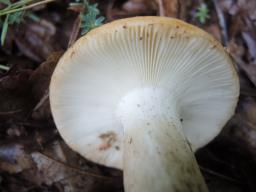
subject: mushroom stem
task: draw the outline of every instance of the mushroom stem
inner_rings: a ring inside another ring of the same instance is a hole
[[[180,191],[185,192],[207,192],[208,190],[193,153],[188,142],[183,135],[180,119],[176,116],[176,107],[170,108],[165,106],[164,98],[151,95],[160,95],[152,91],[143,91],[143,93],[136,93],[129,96],[124,99],[122,108],[128,108],[128,113],[122,114],[122,121],[125,132],[123,165],[124,173],[124,184],[126,192],[143,192],[141,191],[154,192],[158,191],[165,192],[176,192]]]

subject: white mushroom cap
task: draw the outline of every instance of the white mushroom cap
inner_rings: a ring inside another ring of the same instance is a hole
[[[194,151],[210,142],[220,131],[229,118],[233,115],[239,93],[239,85],[238,78],[231,60],[228,54],[220,44],[205,32],[191,25],[175,19],[160,17],[136,17],[111,22],[91,31],[85,36],[79,39],[64,55],[59,62],[52,77],[50,88],[50,102],[54,120],[61,135],[68,145],[86,158],[100,164],[121,169],[123,168],[123,144],[124,132],[122,122],[122,113],[133,113],[128,109],[122,108],[122,102],[128,96],[141,89],[153,88],[161,90],[157,96],[165,99],[162,104],[167,107],[175,107],[177,112],[176,116],[181,120],[182,131],[190,143]]]

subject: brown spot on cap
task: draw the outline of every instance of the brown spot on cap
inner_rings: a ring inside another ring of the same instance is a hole
[[[102,143],[99,147],[99,150],[105,150],[109,149],[116,140],[116,136],[117,137],[115,133],[113,131],[109,131],[109,132],[101,134],[99,137],[101,140],[102,138]]]

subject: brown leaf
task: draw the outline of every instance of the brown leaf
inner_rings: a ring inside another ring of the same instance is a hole
[[[149,13],[152,8],[151,6],[151,2],[146,0],[130,0],[126,2],[125,2],[122,7],[123,9],[124,10],[128,12],[129,14],[134,15],[143,15]]]
[[[256,160],[256,133],[255,120],[252,120],[255,122],[251,122],[247,120],[246,114],[242,114],[238,113],[233,119],[232,121],[233,121],[231,130],[229,134],[229,137],[231,137],[242,146],[246,148],[251,154],[255,164]],[[254,115],[253,113],[253,119],[254,117],[255,113]],[[245,119],[243,118],[246,117]]]
[[[0,79],[0,100],[5,102],[0,102],[0,119],[4,119],[8,120],[19,117],[24,117],[28,112],[31,108],[32,103],[30,99],[29,89],[30,91],[29,78],[32,72],[29,70],[25,71],[23,71],[17,74],[5,76]]]
[[[20,125],[17,125],[13,123],[11,123],[11,124],[7,130],[7,132],[6,130],[8,136],[11,138],[16,138],[26,134],[26,130],[25,130],[24,126]]]
[[[245,50],[243,46],[241,45],[239,45],[232,40],[233,41],[230,41],[228,45],[228,49],[230,53],[233,57],[237,64],[246,74],[248,78],[256,87],[256,65],[255,65],[252,63],[247,63],[243,60],[245,52]]]
[[[240,90],[240,94],[245,96],[249,96],[256,97],[256,90],[254,86],[245,74],[240,71],[239,74]]]
[[[81,19],[80,15],[78,15],[74,22],[72,29],[72,30],[69,40],[68,47],[71,47],[75,42],[79,36],[80,29],[81,25]]]
[[[50,82],[51,77],[57,63],[60,57],[62,56],[63,52],[54,52],[49,56],[47,60],[40,65],[33,73],[31,76],[30,81],[32,85],[31,89],[33,94],[34,99],[37,103],[34,109],[33,108],[32,116],[33,118],[38,120],[47,119],[51,117],[51,114],[49,101],[48,90]]]
[[[248,77],[256,87],[256,65],[251,64],[239,63],[239,64],[241,67],[246,73]]]
[[[41,99],[34,108],[32,112],[32,118],[36,120],[46,120],[51,118],[51,111],[50,106],[49,95],[48,90],[47,90],[44,95],[43,95]]]
[[[57,35],[54,36],[56,41],[58,42],[63,49],[67,49],[68,48],[68,44],[70,40],[71,34],[72,36],[72,32],[74,25],[74,23],[77,17],[77,14],[70,14],[65,17],[60,17],[61,21],[60,25],[57,29]]]
[[[53,145],[43,153],[37,152],[33,152],[31,155],[36,165],[37,169],[30,170],[23,172],[24,177],[37,185],[45,184],[49,186],[54,184],[58,184],[61,188],[65,188],[65,191],[88,192],[101,191],[116,191],[118,185],[113,185],[113,182],[105,181],[104,177],[99,174],[99,177],[94,177],[97,175],[94,170],[85,164],[78,166],[79,160],[82,160],[78,155],[69,149],[65,147],[58,141],[53,143]]]
[[[75,11],[73,12],[81,13],[85,11],[85,6],[82,4],[76,4],[78,5],[73,5],[68,7],[68,10]]]
[[[188,19],[187,18],[188,13],[188,9],[192,4],[193,2],[190,0],[153,0],[158,4],[159,10],[159,15],[162,16],[173,17],[178,18],[184,20]]]
[[[252,35],[248,32],[242,32],[242,36],[244,40],[245,41],[248,48],[249,53],[250,55],[249,62],[255,65],[256,65],[256,39],[254,39]]]
[[[3,92],[10,91],[15,91],[20,92],[18,91],[23,91],[24,87],[23,87],[28,81],[29,78],[31,74],[31,71],[29,70],[25,70],[27,71],[23,71],[17,74],[7,76],[0,78],[0,92],[5,91]],[[22,84],[23,86],[21,86]]]
[[[0,148],[0,170],[2,171],[6,171],[10,173],[18,173],[27,169],[29,169],[33,167],[34,165],[32,160],[29,154],[25,152],[24,148],[25,147],[19,144],[9,144],[7,145],[1,145]]]
[[[215,24],[212,24],[205,27],[205,29],[206,31],[212,35],[213,35],[214,38],[220,42],[221,42],[221,32],[219,26]]]
[[[173,17],[177,17],[178,7],[178,0],[156,0],[158,4],[159,8],[159,15],[162,16]]]
[[[192,9],[193,2],[194,4],[195,2],[191,0],[178,0],[178,12],[177,10],[178,16],[176,16],[180,19],[187,21],[185,20],[187,20],[189,15],[190,9]]]
[[[220,1],[222,6],[229,12],[229,14],[233,15],[240,14],[244,15],[248,15],[252,20],[256,18],[255,8],[256,6],[256,1],[254,0],[239,0],[235,1],[229,0],[225,0],[227,1]]]
[[[35,61],[40,62],[46,59],[53,51],[61,49],[60,48],[58,43],[54,41],[54,37],[56,32],[55,26],[50,22],[45,20],[41,20],[40,22],[27,22],[24,24],[14,28],[14,39],[21,52],[28,57]]]
[[[33,73],[31,76],[30,81],[32,85],[32,89],[33,97],[38,101],[41,99],[47,90],[48,89],[51,77],[56,65],[63,53],[62,51],[60,52],[54,52],[50,54],[46,61],[41,64]]]
[[[256,130],[256,101],[251,97],[245,97],[241,102],[239,106],[240,106],[239,114],[242,122],[243,121],[251,125],[251,127],[255,128],[255,132]]]

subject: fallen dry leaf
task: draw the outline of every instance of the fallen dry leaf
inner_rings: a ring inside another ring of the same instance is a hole
[[[54,39],[56,31],[55,27],[51,22],[44,20],[39,21],[41,22],[34,22],[30,21],[23,24],[14,28],[14,34],[13,36],[14,40],[22,53],[33,60],[38,62],[42,62],[44,60],[53,52],[57,50],[60,50],[60,47],[58,43]]]
[[[38,120],[41,119],[48,119],[52,116],[51,115],[49,100],[48,90],[50,82],[51,76],[60,57],[62,56],[63,52],[54,52],[49,56],[47,60],[40,65],[33,73],[31,76],[30,81],[32,86],[31,88],[34,98],[34,99],[37,103],[33,110],[32,115],[33,118]]]
[[[0,170],[2,171],[6,171],[9,173],[18,173],[23,171],[27,169],[31,169],[34,165],[32,160],[29,154],[24,150],[24,146],[23,146],[19,144],[9,144],[5,145],[1,145],[0,148]]]
[[[193,1],[189,0],[154,0],[158,5],[158,7],[159,11],[158,11],[160,16],[172,17],[181,19],[186,21],[187,20],[188,12],[188,8],[192,5]]]
[[[128,0],[130,1],[125,2],[122,7],[125,11],[132,15],[139,15],[143,14],[147,15],[148,13],[152,12],[152,5],[151,7],[152,2],[151,1],[143,0]]]
[[[159,8],[159,15],[162,16],[173,17],[177,17],[178,7],[178,0],[156,0],[158,4]]]
[[[46,61],[43,62],[32,74],[30,78],[30,81],[32,85],[32,92],[35,99],[35,100],[39,101],[43,96],[47,90],[48,89],[51,77],[52,74],[59,60],[63,53],[62,51],[60,52],[54,52],[50,54]]]
[[[25,171],[22,173],[25,178],[38,186],[44,185],[51,186],[56,184],[65,191],[84,192],[88,192],[103,191],[101,192],[110,191],[117,191],[118,187],[119,186],[119,190],[122,186],[121,185],[113,185],[113,180],[109,177],[105,177],[98,173],[96,173],[97,171],[85,164],[82,167],[84,168],[77,168],[79,161],[79,156],[64,146],[59,142],[57,141],[53,143],[52,147],[44,151],[44,153],[38,152],[34,152],[30,154],[37,168]]]
[[[247,124],[251,125],[249,126],[255,129],[255,134],[256,132],[256,101],[251,97],[245,97],[240,101],[239,108],[239,113],[236,115],[239,115],[239,120],[246,124]],[[256,144],[256,139],[255,142]]]
[[[30,100],[29,89],[30,87],[29,82],[29,78],[31,74],[31,70],[26,70],[16,74],[5,76],[1,78],[0,79],[0,100],[5,102],[0,102],[0,120],[7,120],[14,119],[19,117],[23,117],[24,118],[31,108],[32,104]]]
[[[212,24],[207,26],[206,25],[205,29],[207,32],[211,34],[214,38],[220,42],[221,42],[221,32],[219,26],[215,24]]]
[[[249,59],[248,59],[251,64],[256,65],[256,39],[253,38],[252,34],[251,34],[248,32],[242,32],[242,36],[247,46],[249,54]]]

